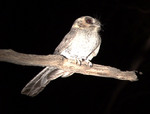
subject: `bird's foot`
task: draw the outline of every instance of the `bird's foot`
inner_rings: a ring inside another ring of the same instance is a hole
[[[82,64],[88,65],[86,66],[92,67],[93,65],[90,61],[86,59],[76,58],[75,60],[76,64],[80,65],[81,67],[82,63],[83,61],[84,63]]]
[[[91,61],[90,63],[90,61],[86,59],[85,61],[87,66],[88,65],[90,67],[94,66],[93,65]]]
[[[79,64],[81,66],[83,59],[76,58],[75,60],[76,64]]]

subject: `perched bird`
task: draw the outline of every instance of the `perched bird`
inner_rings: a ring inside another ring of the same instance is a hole
[[[71,29],[63,39],[56,49],[55,48],[54,54],[59,55],[61,55],[69,59],[73,59],[77,61],[80,65],[82,61],[85,61],[90,66],[92,66],[92,63],[89,61],[95,56],[96,56],[100,48],[101,42],[101,38],[98,32],[100,31],[101,27],[101,23],[96,19],[89,16],[83,16],[77,19],[76,19],[71,28]],[[38,74],[25,86],[21,92],[23,94],[30,96],[35,96],[41,92],[51,80],[53,80],[59,77],[67,77],[73,74],[73,72],[67,72],[57,68],[49,66],[45,68]]]

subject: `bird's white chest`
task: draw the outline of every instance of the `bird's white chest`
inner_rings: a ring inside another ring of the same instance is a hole
[[[72,59],[73,58],[79,58],[86,59],[89,55],[90,54],[94,51],[97,46],[98,46],[99,42],[100,38],[99,40],[98,34],[94,34],[96,33],[92,34],[77,34],[74,39],[73,39],[69,45],[61,54],[67,57],[68,58]]]

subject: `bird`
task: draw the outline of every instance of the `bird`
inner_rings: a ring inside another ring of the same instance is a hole
[[[99,20],[90,16],[83,16],[78,18],[74,21],[74,22],[70,30],[65,36],[60,43],[56,48],[53,54],[58,55],[60,55],[68,59],[74,59],[77,63],[77,64],[81,65],[81,64],[84,60],[86,64],[92,67],[92,63],[91,62],[92,58],[96,56],[98,53],[100,48],[101,42],[101,38],[99,32],[101,29],[101,24]],[[55,67],[51,66],[47,66],[28,83],[27,84],[22,90],[21,93],[25,95],[33,97],[39,94],[46,86],[48,84],[53,80],[54,80],[60,77],[68,77],[74,74],[74,72],[70,72],[64,71]]]

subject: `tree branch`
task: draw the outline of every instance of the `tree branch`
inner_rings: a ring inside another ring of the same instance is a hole
[[[91,75],[101,77],[113,78],[121,80],[137,81],[137,77],[134,71],[120,71],[119,69],[108,66],[93,64],[92,68],[84,64],[86,63],[84,62],[83,61],[81,66],[75,63],[75,60],[73,60],[67,59],[62,56],[58,55],[43,55],[27,54],[19,53],[14,51],[10,49],[0,49],[0,61],[7,62],[8,62],[21,65],[36,66],[43,66],[41,67],[49,66],[53,66],[63,70],[66,71],[78,73],[86,75]]]

